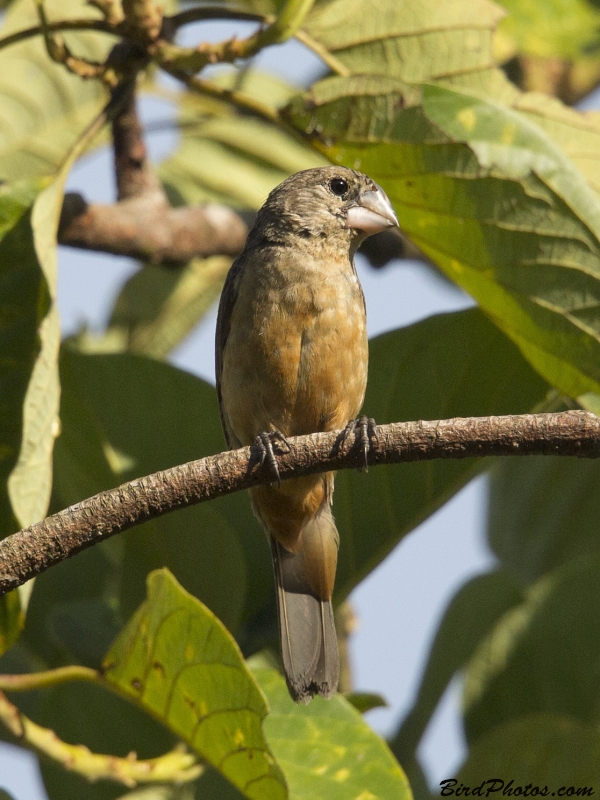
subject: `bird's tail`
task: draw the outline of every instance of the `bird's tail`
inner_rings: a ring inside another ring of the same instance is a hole
[[[290,694],[296,701],[306,703],[316,694],[329,698],[337,691],[340,669],[338,647],[331,598],[337,555],[338,533],[328,504],[303,526],[295,552],[291,552],[275,539],[270,537],[275,575],[280,635],[284,670]]]

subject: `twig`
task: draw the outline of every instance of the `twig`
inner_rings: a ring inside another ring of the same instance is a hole
[[[112,35],[122,35],[125,31],[123,25],[113,25],[104,20],[77,19],[75,20],[66,20],[46,23],[46,30],[52,33],[63,31],[97,31]],[[44,34],[44,28],[40,25],[18,31],[5,37],[0,40],[0,49],[1,49],[33,37]]]
[[[172,511],[270,481],[273,477],[267,464],[260,466],[260,453],[256,447],[246,447],[185,464],[135,480],[74,505],[0,542],[0,595],[8,592],[57,563],[115,534]],[[600,418],[581,410],[562,413],[395,423],[378,427],[377,439],[368,455],[369,466],[445,458],[515,455],[556,455],[600,458]],[[340,431],[290,438],[288,450],[277,457],[281,480],[318,472],[356,467],[362,464],[363,454],[350,439],[344,440]]]
[[[73,745],[61,740],[53,730],[41,727],[21,713],[8,699],[4,693],[0,690],[0,720],[16,740],[20,744],[57,763],[61,764],[65,769],[78,774],[90,781],[105,779],[133,788],[140,784],[183,782],[194,780],[203,772],[204,767],[198,763],[196,756],[180,749],[176,749],[157,758],[139,761],[134,753],[124,758],[111,755],[93,753],[83,745]]]
[[[190,75],[182,70],[173,68],[161,63],[162,68],[171,75],[184,83],[190,90],[202,95],[213,97],[227,102],[233,105],[249,114],[276,124],[280,127],[288,127],[280,115],[277,109],[262,102],[251,96],[239,91],[223,87],[209,80]],[[296,135],[300,132],[294,129]]]

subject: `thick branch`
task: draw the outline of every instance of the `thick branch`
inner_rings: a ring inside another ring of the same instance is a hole
[[[58,240],[60,244],[147,260],[154,263],[171,262],[185,262],[194,257],[206,257],[214,255],[235,255],[241,251],[249,229],[240,215],[228,207],[216,205],[172,208],[156,192],[109,205],[88,204],[80,194],[67,194],[64,200],[59,229]]]
[[[57,563],[115,534],[172,511],[271,481],[272,477],[266,464],[261,467],[259,450],[254,446],[219,454],[147,476],[94,496],[5,539],[0,544],[0,595],[13,589]],[[370,466],[444,458],[514,455],[556,455],[600,458],[600,418],[587,412],[571,411],[564,413],[409,422],[380,426],[368,456]],[[340,431],[290,438],[288,450],[277,457],[282,480],[322,471],[354,468],[362,464],[362,449],[349,437],[344,441]]]
[[[143,137],[142,126],[137,113],[135,91],[135,79],[127,82],[123,89],[124,97],[120,111],[112,121],[112,131],[114,158],[118,200],[121,201],[144,195],[158,195],[156,202],[161,200],[166,205],[167,201],[159,179],[151,169],[147,159],[147,152]]]

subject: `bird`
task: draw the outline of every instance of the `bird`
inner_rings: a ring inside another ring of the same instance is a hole
[[[346,167],[332,166],[304,170],[289,177],[271,192],[256,217],[244,247],[229,270],[220,299],[216,335],[216,381],[221,420],[228,448],[233,449],[257,443],[276,471],[273,445],[284,447],[288,437],[351,427],[362,406],[367,382],[368,352],[365,300],[353,260],[358,247],[369,235],[398,225],[397,217],[385,192],[365,174]],[[340,666],[332,603],[339,539],[331,508],[335,473],[326,472],[250,488],[251,505],[270,542],[274,570],[283,668],[290,695],[296,702],[307,703],[317,694],[329,699],[338,689]]]

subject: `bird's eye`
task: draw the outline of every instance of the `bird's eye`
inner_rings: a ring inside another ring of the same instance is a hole
[[[346,180],[338,177],[331,179],[329,186],[331,190],[334,194],[338,196],[342,196],[346,194],[348,190],[348,184]]]

